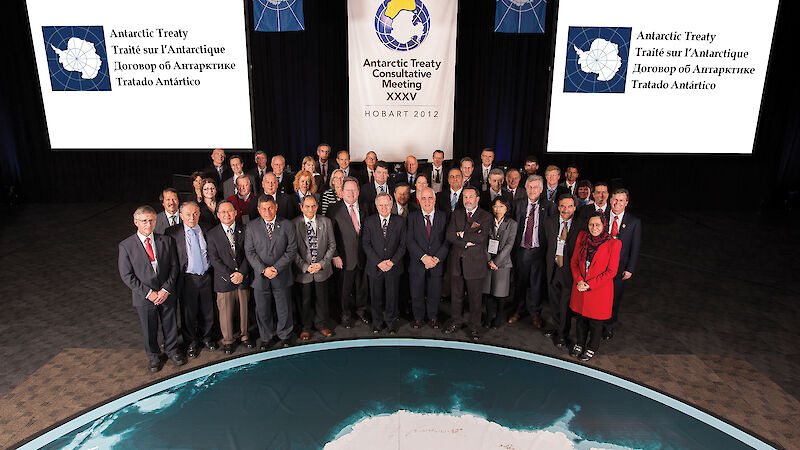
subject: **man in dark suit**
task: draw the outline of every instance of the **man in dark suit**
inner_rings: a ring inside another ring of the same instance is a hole
[[[408,271],[410,280],[410,288],[414,321],[412,325],[415,329],[421,328],[426,316],[430,321],[430,325],[436,330],[440,326],[437,315],[442,293],[442,283],[446,258],[450,249],[450,245],[446,238],[447,217],[444,212],[435,208],[436,197],[432,188],[424,188],[419,194],[421,209],[413,212],[408,216],[406,241],[409,257]]]
[[[374,171],[374,181],[363,185],[360,190],[359,199],[368,207],[369,215],[374,214],[375,212],[374,200],[379,193],[383,192],[391,195],[394,183],[389,181],[389,168],[388,164],[382,161],[376,163]]]
[[[539,167],[538,160],[535,155],[530,155],[526,157],[523,168],[521,168],[520,173],[523,179],[526,180],[529,176],[533,175],[537,175],[538,169]]]
[[[341,290],[342,325],[348,329],[353,327],[352,317],[354,312],[362,322],[369,325],[370,321],[366,314],[367,304],[367,284],[364,268],[366,260],[361,241],[362,236],[361,227],[367,215],[367,207],[359,201],[359,191],[358,180],[352,177],[348,177],[343,180],[342,201],[334,204],[328,211],[327,215],[333,222],[336,245],[336,250],[332,260],[335,268],[342,270],[341,279],[342,283]]]
[[[411,188],[412,194],[415,190],[415,182],[418,174],[419,164],[415,156],[410,155],[406,157],[403,170],[396,173],[394,177],[395,186],[401,182],[407,183]]]
[[[475,186],[466,186],[463,192],[463,209],[456,209],[451,216],[446,235],[447,239],[451,244],[448,265],[450,275],[452,304],[451,308],[452,322],[445,332],[453,333],[461,328],[465,285],[470,304],[469,325],[471,339],[478,341],[481,321],[483,285],[488,272],[487,245],[493,221],[492,215],[478,207],[479,191]]]
[[[565,193],[569,193],[568,189],[559,183],[561,173],[560,168],[554,165],[549,165],[545,170],[545,178],[546,182],[544,187],[542,196],[548,201],[549,201],[555,205],[559,197]]]
[[[505,177],[506,183],[506,189],[511,195],[513,200],[515,200],[528,197],[524,188],[524,183],[521,187],[521,176],[519,170],[514,168],[510,168],[506,173]]]
[[[481,194],[489,190],[490,184],[490,174],[493,168],[493,164],[495,157],[495,151],[491,148],[485,148],[481,151],[480,158],[481,159],[480,172],[477,174],[478,178],[477,180],[480,186]]]
[[[122,280],[132,291],[132,302],[139,315],[144,337],[145,350],[149,359],[148,368],[151,372],[158,372],[161,368],[161,351],[158,341],[158,326],[161,321],[164,338],[164,350],[176,366],[182,366],[186,361],[178,349],[177,338],[176,300],[176,282],[178,274],[178,265],[174,242],[170,237],[152,233],[156,223],[156,212],[149,206],[141,206],[134,212],[133,217],[137,232],[119,243],[118,269]]]
[[[618,322],[618,314],[624,290],[625,282],[633,276],[638,258],[641,241],[641,220],[625,211],[629,200],[629,190],[621,188],[615,190],[611,200],[609,219],[609,234],[622,242],[622,246],[618,271],[613,280],[614,286],[614,295],[611,318],[605,321],[603,333],[603,339],[609,339],[613,337],[614,329]]]
[[[406,221],[409,214],[419,208],[416,202],[411,202],[411,188],[409,184],[401,181],[396,184],[394,188],[394,202],[391,208],[391,213],[399,215]]]
[[[512,194],[502,188],[504,177],[505,177],[501,168],[493,168],[490,172],[488,182],[488,189],[481,193],[481,197],[479,205],[480,208],[488,212],[492,211],[492,206],[496,198],[500,197],[506,200],[512,206],[509,214],[513,215],[513,201]]]
[[[351,160],[349,152],[346,150],[341,150],[337,152],[336,161],[339,169],[343,170],[345,177],[351,176],[356,178],[360,180],[363,179],[363,175],[351,164]],[[317,191],[321,194],[328,187],[319,187],[318,185],[319,190]]]
[[[608,202],[610,196],[608,184],[603,181],[597,181],[593,188],[592,195],[593,203],[580,207],[577,214],[582,222],[588,223],[588,219],[594,212],[599,211],[603,212],[606,218],[607,225],[610,209]]]
[[[315,163],[315,171],[321,175],[324,186],[328,186],[331,173],[336,168],[330,160],[331,145],[324,143],[320,143],[317,148],[317,152],[318,158]]]
[[[514,208],[517,225],[517,236],[515,240],[516,258],[515,268],[516,274],[515,299],[516,311],[507,321],[512,324],[518,321],[526,310],[530,313],[534,327],[541,328],[542,324],[540,316],[545,289],[544,282],[546,242],[544,223],[547,218],[555,212],[555,205],[542,198],[543,180],[540,175],[533,175],[528,177],[525,184],[527,198],[516,200]]]
[[[228,200],[223,200],[217,206],[217,213],[220,223],[210,230],[207,234],[208,254],[210,262],[214,270],[213,288],[216,293],[220,328],[223,336],[222,345],[225,354],[230,354],[234,351],[236,329],[233,322],[234,314],[238,304],[239,316],[239,325],[238,330],[241,343],[248,348],[254,348],[254,341],[249,338],[248,324],[248,306],[250,295],[250,267],[244,253],[244,225],[236,224],[237,210],[232,202]]]
[[[392,196],[387,193],[379,193],[375,201],[377,213],[364,219],[362,244],[366,258],[365,270],[369,280],[373,326],[373,333],[379,333],[385,324],[391,334],[395,334],[397,330],[398,310],[398,301],[400,277],[404,270],[403,258],[406,252],[405,236],[406,232],[405,222],[402,217],[391,213],[392,205]]]
[[[221,187],[224,180],[228,179],[232,176],[232,172],[229,167],[224,164],[226,158],[225,151],[222,149],[218,148],[213,150],[211,154],[212,164],[203,171],[204,178],[211,178],[215,180],[217,186]]]
[[[566,167],[564,174],[564,182],[560,184],[565,187],[569,192],[572,195],[577,197],[578,193],[577,188],[577,180],[579,176],[579,172],[575,164],[571,164]]]
[[[263,176],[262,185],[262,192],[267,195],[272,196],[277,206],[277,216],[283,218],[290,220],[297,216],[299,213],[295,207],[294,194],[283,194],[278,192],[279,183],[274,173],[269,172]],[[257,199],[250,199],[250,220],[254,220],[260,217],[258,209],[258,203]]]
[[[474,175],[474,160],[470,157],[463,157],[460,161],[459,166],[462,173],[462,182],[463,186],[467,186],[471,185],[480,188],[480,182],[479,177]]]
[[[254,272],[252,284],[256,306],[255,311],[259,330],[262,341],[259,349],[267,351],[276,333],[279,340],[278,347],[287,347],[291,345],[291,335],[293,326],[290,290],[293,282],[291,265],[297,251],[294,226],[290,221],[277,216],[278,207],[273,197],[263,193],[258,200],[258,209],[260,217],[250,222],[245,232],[245,255]],[[277,330],[274,325],[272,306],[274,300],[277,314]]]
[[[163,190],[159,198],[165,210],[157,214],[155,233],[164,234],[167,228],[173,225],[180,223],[180,219],[178,210],[180,202],[179,203],[178,192],[175,188],[168,187]]]
[[[359,180],[359,186],[374,182],[374,172],[377,162],[378,162],[377,155],[374,151],[369,151],[365,156],[364,162],[364,166],[363,170],[358,171],[354,176]]]
[[[462,198],[463,186],[463,176],[461,170],[457,168],[451,168],[448,173],[448,188],[443,190],[436,195],[436,208],[444,212],[449,217],[452,212],[456,209],[463,208]]]
[[[272,173],[276,176],[278,184],[277,192],[281,194],[288,194],[290,195],[294,193],[294,176],[290,172],[286,170],[285,158],[281,155],[274,155],[271,160],[271,165]],[[319,187],[320,189],[324,189],[324,187]]]
[[[268,159],[266,153],[260,150],[255,152],[254,160],[255,164],[254,168],[247,172],[255,181],[255,185],[253,187],[256,196],[262,194],[262,182],[263,176],[270,170],[267,166]]]
[[[227,198],[237,193],[236,180],[240,177],[247,177],[250,181],[251,190],[254,190],[256,185],[256,178],[244,173],[244,168],[242,156],[236,155],[232,155],[229,159],[229,164],[231,168],[231,177],[225,180],[222,185],[223,194],[223,198]]]
[[[443,150],[435,150],[432,156],[432,161],[430,173],[429,185],[437,194],[448,186],[447,180],[448,167],[445,165],[444,160],[445,156]]]
[[[565,348],[567,344],[566,340],[569,335],[571,316],[569,304],[573,281],[570,264],[578,233],[584,227],[575,219],[576,201],[575,197],[569,194],[562,194],[558,201],[558,214],[545,220],[545,230],[547,246],[546,264],[547,268],[546,279],[549,289],[549,301],[552,319],[552,326],[545,331],[545,336],[552,337],[557,348]]]
[[[165,232],[175,240],[179,267],[177,284],[182,314],[181,321],[184,343],[187,347],[187,356],[194,358],[198,356],[202,344],[210,351],[217,350],[217,343],[212,336],[214,321],[213,288],[207,249],[206,235],[208,231],[205,225],[199,225],[200,210],[197,202],[189,201],[180,205],[180,214],[182,223],[168,228]]]

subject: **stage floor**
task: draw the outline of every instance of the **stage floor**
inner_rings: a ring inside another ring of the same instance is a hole
[[[597,357],[588,364],[681,399],[786,448],[800,448],[800,351],[794,344],[799,342],[800,288],[786,281],[795,277],[800,239],[796,225],[743,212],[707,214],[640,211],[645,229],[638,271],[627,287],[618,336],[602,343]],[[9,446],[101,402],[179,372],[170,365],[154,376],[147,372],[138,321],[127,289],[120,281],[116,269],[117,243],[133,231],[130,214],[135,204],[80,204],[76,205],[28,205],[5,216],[0,242],[0,304],[3,310],[0,379],[0,447]],[[526,321],[486,332],[481,342],[570,360]],[[445,338],[443,334],[429,328],[413,331],[405,320],[397,337]],[[204,353],[184,367],[181,373],[224,358],[220,351]],[[337,329],[336,339],[373,336],[368,327],[360,325],[351,330]],[[316,334],[311,342],[323,340]]]

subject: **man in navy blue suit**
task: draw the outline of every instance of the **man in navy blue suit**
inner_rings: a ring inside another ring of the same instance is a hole
[[[608,216],[608,230],[610,235],[622,242],[619,266],[617,274],[613,279],[614,287],[614,295],[611,318],[605,321],[603,333],[603,339],[611,339],[614,334],[614,329],[618,322],[618,313],[624,290],[625,282],[633,276],[638,258],[641,240],[641,220],[625,211],[629,200],[629,190],[622,188],[614,190],[610,203],[610,212]]]

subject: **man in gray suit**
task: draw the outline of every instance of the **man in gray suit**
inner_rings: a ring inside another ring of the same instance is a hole
[[[290,338],[293,328],[290,292],[292,281],[291,264],[294,260],[297,251],[294,227],[289,220],[277,217],[277,203],[271,195],[262,194],[259,198],[257,207],[260,217],[250,222],[245,233],[245,250],[246,256],[254,272],[254,278],[252,284],[256,306],[256,318],[262,340],[260,350],[267,350],[276,333],[280,341],[278,347],[287,347],[291,345]],[[272,302],[274,298],[277,315],[277,331],[273,322]]]
[[[176,297],[176,280],[178,276],[178,264],[174,241],[170,237],[153,233],[156,222],[156,212],[149,206],[141,206],[134,212],[133,217],[137,232],[124,240],[119,245],[118,269],[123,282],[131,289],[133,306],[137,309],[144,336],[145,349],[149,359],[148,369],[152,372],[158,372],[161,368],[161,351],[158,341],[158,324],[161,319],[165,352],[177,367],[185,364],[185,359],[178,349],[177,340]]]
[[[301,285],[300,307],[302,330],[300,336],[301,340],[308,340],[311,335],[312,322],[324,337],[330,337],[334,334],[330,328],[330,318],[328,298],[328,281],[332,273],[332,259],[336,249],[332,223],[329,218],[317,215],[318,204],[316,198],[310,195],[304,198],[301,207],[303,214],[293,219],[297,248],[297,252],[294,259],[295,269],[295,281]],[[312,305],[312,294],[315,300]]]
[[[169,227],[180,223],[179,210],[179,203],[178,192],[175,188],[168,187],[163,190],[159,198],[165,210],[157,214],[155,229],[155,233],[160,234],[165,234],[166,229]]]

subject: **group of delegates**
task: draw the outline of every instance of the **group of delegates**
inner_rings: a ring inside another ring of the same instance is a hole
[[[245,173],[243,158],[214,149],[210,168],[191,174],[193,192],[181,202],[177,189],[164,188],[160,198],[164,211],[157,213],[150,205],[137,208],[133,216],[137,232],[119,244],[119,272],[132,294],[142,325],[149,370],[159,371],[165,359],[157,340],[160,319],[166,355],[177,366],[186,362],[178,343],[178,311],[186,356],[197,357],[202,348],[217,350],[215,323],[219,325],[224,353],[233,353],[237,345],[255,349],[257,340],[250,332],[248,306],[252,294],[261,350],[292,345],[295,336],[307,341],[315,330],[326,338],[334,335],[335,324],[331,312],[331,297],[341,309],[341,327],[352,328],[356,320],[371,326],[374,334],[397,332],[401,310],[408,315],[413,329],[429,326],[453,335],[466,326],[468,338],[479,341],[483,328],[515,323],[526,317],[559,347],[585,362],[593,357],[602,339],[613,338],[626,281],[634,274],[642,232],[640,220],[626,211],[630,193],[622,187],[610,192],[608,183],[581,180],[574,164],[562,169],[550,164],[540,176],[538,160],[530,155],[521,169],[497,167],[493,149],[482,149],[478,167],[469,156],[450,166],[439,149],[423,170],[415,157],[407,156],[402,169],[390,176],[390,166],[369,151],[360,169],[350,165],[350,154],[342,149],[332,160],[330,145],[319,144],[315,157],[305,156],[297,173],[288,172],[284,156],[255,152],[254,167]],[[440,322],[441,298],[450,297],[449,321]],[[549,324],[542,317],[543,304],[549,304]],[[571,339],[571,319],[575,319],[575,339]]]

